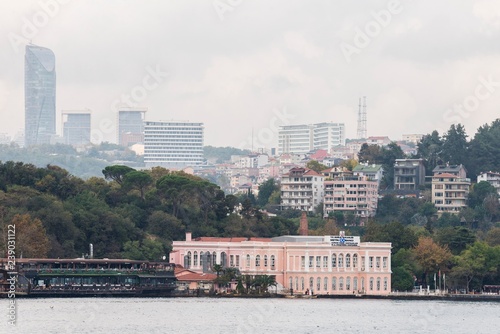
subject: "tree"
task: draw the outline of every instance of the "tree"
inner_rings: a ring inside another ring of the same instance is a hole
[[[311,160],[306,164],[306,168],[313,170],[318,173],[322,173],[320,172],[328,168],[327,166],[322,164],[315,160]]]
[[[473,185],[468,198],[468,204],[471,208],[475,208],[482,205],[487,197],[492,194],[498,204],[498,194],[496,189],[490,182],[482,181]]]
[[[259,187],[259,191],[258,195],[257,204],[261,207],[263,207],[267,205],[271,196],[275,191],[279,191],[279,186],[276,182],[274,178],[269,178],[268,180],[262,183]]]
[[[496,170],[500,164],[500,145],[497,144],[500,142],[500,118],[494,121],[490,124],[485,124],[478,129],[474,137],[469,144],[469,164],[467,167],[469,175],[477,175],[482,172],[492,170]]]
[[[461,164],[468,165],[468,144],[466,132],[464,127],[460,124],[456,125],[453,123],[447,133],[443,136],[441,157],[444,161],[452,165],[457,165]]]
[[[472,230],[465,227],[446,227],[437,231],[436,239],[440,244],[447,245],[452,253],[452,254],[457,255],[461,253],[469,245],[473,244],[476,238]]]
[[[28,258],[46,258],[50,247],[49,241],[42,223],[38,218],[33,219],[29,214],[18,215],[13,216],[11,224],[15,226],[16,248],[16,255]]]
[[[413,276],[408,270],[403,267],[395,267],[397,268],[393,268],[392,281],[391,285],[393,290],[402,291],[409,291],[413,289],[414,285],[414,280]]]
[[[445,270],[448,263],[451,259],[452,255],[447,246],[441,246],[437,244],[429,237],[420,237],[417,245],[413,248],[413,252],[415,259],[419,264],[421,266],[424,273],[424,277],[425,287],[427,284],[427,275],[431,272],[436,272],[439,270]]]
[[[426,175],[431,175],[433,170],[435,166],[442,163],[441,157],[440,157],[442,149],[442,141],[438,132],[434,130],[433,132],[422,137],[422,138],[417,145],[417,157],[425,160],[426,171]]]
[[[114,166],[109,166],[104,168],[102,172],[103,173],[105,178],[109,180],[112,180],[116,182],[121,185],[123,183],[124,177],[126,174],[132,171],[136,171],[132,168],[127,166],[121,165],[112,165]]]
[[[373,144],[370,145],[366,143],[362,144],[362,145],[358,154],[358,161],[361,163],[382,163],[382,154],[381,149],[379,145]]]
[[[358,162],[356,159],[348,159],[346,160],[342,160],[340,164],[341,167],[345,168],[350,171],[352,171],[355,166],[357,166]]]
[[[152,184],[153,180],[151,176],[147,173],[138,171],[131,171],[123,176],[123,186],[138,189],[140,192],[141,199],[145,200],[145,190],[148,186]]]

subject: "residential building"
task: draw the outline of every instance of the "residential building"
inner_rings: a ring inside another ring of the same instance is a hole
[[[467,200],[471,183],[470,179],[466,178],[466,168],[462,165],[443,165],[434,167],[432,181],[432,201],[438,211],[439,215],[445,212],[456,214],[462,209],[467,207]]]
[[[384,171],[382,165],[378,164],[368,164],[364,163],[366,164],[360,164],[356,165],[353,169],[353,175],[356,176],[366,176],[369,180],[373,180],[377,181],[379,187],[384,174]]]
[[[79,146],[90,144],[91,138],[91,113],[89,110],[81,111],[64,111],[63,109],[62,113],[63,135],[64,142],[66,145]]]
[[[484,172],[477,176],[477,183],[482,182],[480,181],[485,181],[491,184],[497,191],[500,197],[500,173],[496,172],[492,172],[490,171],[488,172]]]
[[[214,264],[236,268],[244,275],[275,275],[277,284],[276,291],[303,294],[310,291],[317,295],[352,295],[357,293],[369,295],[388,295],[391,291],[391,243],[377,242],[360,242],[360,236],[346,236],[342,231],[339,235],[315,236],[300,235],[296,236],[283,236],[272,238],[219,238],[203,237],[192,239],[190,233],[186,233],[186,241],[173,241],[173,248],[169,259],[171,263],[179,264],[197,273],[212,273]]]
[[[120,108],[118,112],[118,118],[117,141],[118,144],[125,147],[129,147],[135,144],[144,143],[144,123],[145,113],[147,112],[147,108],[142,108],[136,107],[134,108]]]
[[[50,144],[51,139],[56,133],[56,84],[55,55],[50,49],[30,44],[26,46],[25,53],[25,76],[24,80],[25,90],[25,146],[29,146],[45,144]]]
[[[425,135],[421,134],[403,134],[402,137],[402,141],[409,142],[415,144],[415,145],[418,144],[423,137]]]
[[[343,123],[323,122],[324,123],[310,124],[292,125],[280,126],[279,130],[278,147],[278,154],[290,153],[297,154],[305,154],[315,149],[323,149],[329,151],[333,146],[345,145],[345,126]]]
[[[144,160],[146,168],[158,166],[173,169],[181,169],[187,166],[195,166],[203,164],[204,160],[203,152],[204,140],[204,128],[203,123],[195,123],[180,121],[161,121],[157,122],[149,121],[144,122]]]
[[[320,172],[325,176],[325,181],[336,179],[334,178],[343,177],[351,177],[354,173],[345,167],[339,166],[333,166],[333,167],[326,169]]]
[[[422,187],[425,183],[425,168],[423,159],[396,159],[394,165],[394,190],[413,191],[417,191],[422,184]]]
[[[387,136],[371,136],[366,139],[366,143],[369,145],[373,145],[386,146],[392,142]]]
[[[375,216],[377,208],[378,198],[378,184],[376,180],[369,179],[367,176],[339,176],[324,182],[324,213],[325,217],[334,212],[351,213],[360,218],[366,218]]]
[[[324,194],[324,176],[312,170],[299,167],[289,169],[288,173],[282,175],[280,187],[281,193],[281,203],[280,205],[282,210],[289,209],[294,209],[304,211],[313,212],[316,207],[322,202]]]

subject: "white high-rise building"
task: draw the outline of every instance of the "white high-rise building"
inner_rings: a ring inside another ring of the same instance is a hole
[[[169,168],[180,169],[187,166],[194,166],[203,164],[204,160],[203,150],[204,142],[204,127],[203,123],[196,123],[181,121],[146,121],[144,124],[144,160],[146,168],[159,166]]]
[[[322,149],[330,151],[333,146],[345,145],[345,125],[342,123],[322,122],[324,123],[280,126],[279,131],[278,153],[281,154],[285,153],[304,154],[316,149]]]

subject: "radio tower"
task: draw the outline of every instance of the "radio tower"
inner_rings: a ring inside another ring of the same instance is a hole
[[[366,96],[364,96],[363,99],[363,105],[361,105],[361,98],[359,98],[358,120],[357,133],[357,138],[360,139],[366,139],[367,135],[367,123],[366,102]]]

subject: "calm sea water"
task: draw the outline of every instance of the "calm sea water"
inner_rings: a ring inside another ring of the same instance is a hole
[[[0,333],[197,333],[209,334],[214,333],[435,333],[500,333],[500,303],[484,302],[408,301],[330,299],[222,299],[200,298],[137,298],[132,299],[90,298],[76,299],[29,299],[17,300],[17,326],[13,327],[7,325],[7,300],[0,300],[0,314],[5,314],[1,318],[4,323],[0,325]]]

